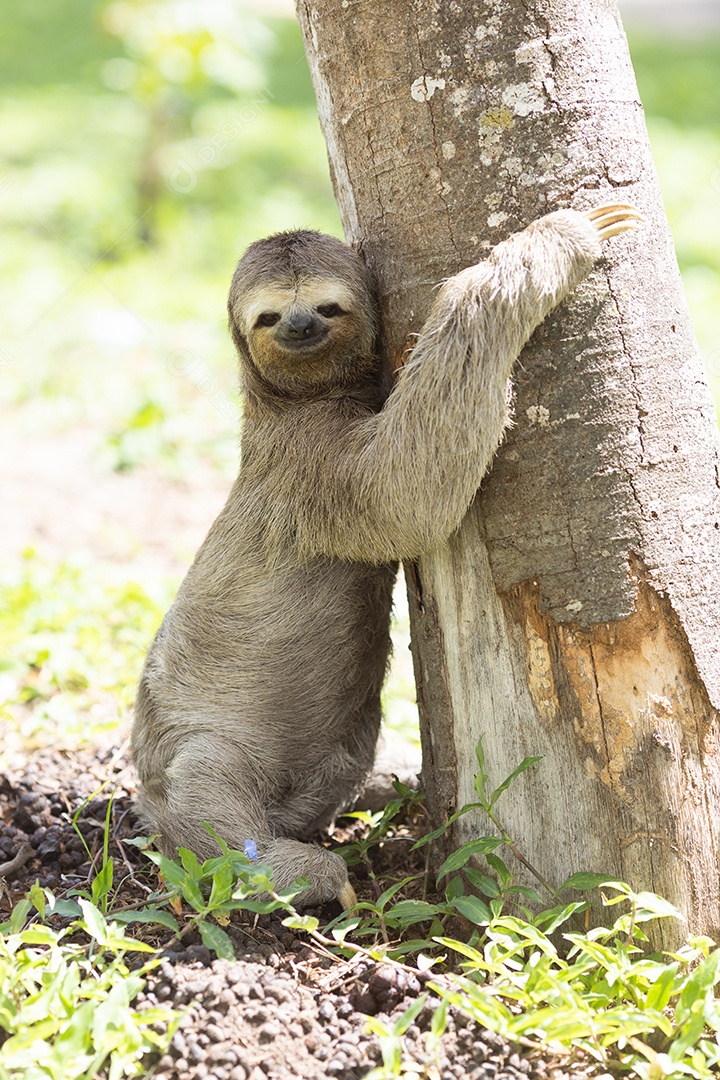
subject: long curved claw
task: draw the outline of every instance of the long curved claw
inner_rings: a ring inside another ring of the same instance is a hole
[[[630,204],[622,203],[602,205],[584,213],[598,232],[601,241],[606,240],[613,236],[635,229],[637,223],[645,220],[644,216]]]
[[[358,903],[358,899],[354,889],[349,882],[345,882],[340,891],[337,898],[343,909],[348,910],[352,908]]]

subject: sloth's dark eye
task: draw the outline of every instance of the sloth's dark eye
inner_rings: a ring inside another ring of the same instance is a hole
[[[322,316],[326,318],[331,318],[345,313],[337,303],[331,303],[318,306],[316,310]]]
[[[280,314],[275,312],[265,312],[260,314],[256,320],[255,327],[270,327],[276,324],[280,319]]]

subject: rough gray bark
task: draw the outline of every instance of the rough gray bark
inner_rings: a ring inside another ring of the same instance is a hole
[[[583,209],[614,200],[632,202],[648,217],[642,233],[614,239],[588,281],[541,327],[522,354],[515,381],[515,421],[459,534],[408,570],[426,782],[434,812],[441,818],[472,797],[475,744],[482,733],[491,779],[499,781],[527,754],[545,758],[515,783],[498,808],[530,861],[556,882],[581,868],[614,874],[675,901],[699,932],[720,930],[718,839],[720,832],[720,486],[715,415],[690,325],[627,48],[614,0],[488,0],[484,2],[297,0],[347,240],[360,244],[380,283],[388,346],[397,364],[423,321],[436,282],[483,257],[494,244],[547,211],[567,206]],[[467,816],[457,823],[456,841],[487,830],[487,822]]]

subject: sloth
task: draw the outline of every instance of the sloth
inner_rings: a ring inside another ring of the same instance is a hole
[[[600,254],[600,241],[632,228],[641,217],[630,205],[617,203],[585,212],[563,210],[549,214],[494,248],[487,259],[444,282],[409,358],[391,388],[381,346],[374,284],[360,256],[337,239],[308,230],[283,233],[252,243],[235,270],[228,299],[229,325],[240,361],[244,406],[240,471],[225,505],[200,549],[148,653],[137,696],[131,747],[140,782],[138,813],[168,855],[185,846],[204,859],[218,850],[208,825],[232,847],[257,853],[281,890],[304,878],[296,903],[307,905],[337,899],[346,909],[357,902],[342,857],[307,840],[359,795],[372,767],[381,718],[380,695],[390,652],[389,621],[398,560],[417,558],[443,542],[458,528],[495,454],[508,419],[507,386],[515,361],[536,327],[587,274]]]

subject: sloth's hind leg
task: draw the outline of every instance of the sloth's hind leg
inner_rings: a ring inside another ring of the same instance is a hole
[[[286,889],[298,878],[307,878],[308,886],[296,899],[297,904],[306,905],[338,898],[345,908],[355,904],[355,896],[348,880],[345,863],[338,855],[316,846],[276,837],[276,826],[268,819],[267,794],[259,781],[252,762],[229,758],[227,749],[207,738],[194,737],[188,740],[167,767],[162,784],[155,778],[144,778],[138,806],[141,815],[152,829],[160,832],[160,848],[173,855],[179,847],[187,847],[203,860],[218,854],[217,846],[207,828],[206,823],[233,849],[244,851],[246,840],[255,843],[258,860],[270,864],[277,887]]]
[[[161,849],[174,855],[179,847],[188,848],[203,859],[218,855],[217,845],[208,829],[207,824],[233,848],[242,851],[246,840],[253,840],[256,844],[267,843],[272,836],[259,790],[253,782],[250,763],[228,758],[227,751],[205,736],[196,736],[187,740],[167,763],[163,771],[153,775],[141,772],[142,784],[138,799],[138,812],[148,826],[160,834],[159,845]]]

